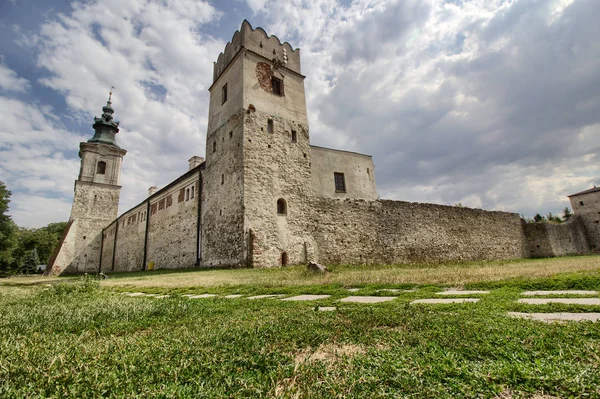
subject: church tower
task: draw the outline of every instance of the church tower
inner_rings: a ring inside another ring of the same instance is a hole
[[[79,154],[81,161],[79,174],[74,186],[74,198],[70,217],[67,232],[58,251],[50,261],[49,268],[53,274],[68,273],[95,272],[99,270],[102,239],[102,229],[111,223],[118,216],[118,206],[121,188],[120,184],[121,166],[126,151],[118,146],[115,140],[115,136],[119,131],[119,122],[113,119],[114,110],[111,103],[112,91],[107,103],[102,109],[103,113],[100,118],[95,117],[93,126],[95,133],[93,137],[86,142],[81,142]]]
[[[206,198],[202,208],[203,232],[203,263],[208,266],[228,265],[233,266],[272,267],[305,262],[311,245],[306,226],[310,211],[307,199],[311,185],[310,148],[303,76],[300,69],[300,50],[292,48],[290,44],[268,34],[261,28],[254,28],[245,20],[214,64],[213,84],[210,89],[209,117],[206,147]]]

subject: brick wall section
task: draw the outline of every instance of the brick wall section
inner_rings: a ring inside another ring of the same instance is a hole
[[[541,223],[523,223],[523,229],[526,240],[526,256],[531,258],[562,256],[568,255],[585,254],[590,252],[590,248],[583,220],[579,217],[574,217],[566,223],[561,224]]]
[[[519,215],[505,212],[493,212],[467,208],[384,200],[380,201],[342,200],[315,198],[313,206],[315,213],[311,216],[318,260],[327,264],[390,264],[424,262],[489,260],[522,258],[525,254],[525,244]]]

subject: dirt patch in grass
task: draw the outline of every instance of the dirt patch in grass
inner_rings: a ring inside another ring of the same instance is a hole
[[[336,344],[322,344],[317,348],[307,347],[295,355],[295,362],[296,366],[306,363],[313,362],[334,362],[338,361],[344,357],[353,357],[367,352],[363,346],[352,344],[346,344],[342,345]]]

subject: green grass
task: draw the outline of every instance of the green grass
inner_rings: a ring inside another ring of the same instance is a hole
[[[465,287],[493,290],[476,304],[423,306],[408,304],[412,299],[432,297],[447,284],[407,284],[320,282],[307,275],[304,285],[260,284],[261,278],[234,284],[210,285],[202,288],[167,284],[164,288],[158,280],[142,289],[149,292],[170,292],[173,296],[167,299],[129,298],[115,291],[127,289],[128,284],[103,286],[92,280],[62,279],[65,283],[50,286],[16,284],[0,286],[0,398],[197,398],[204,397],[237,398],[243,397],[362,398],[389,397],[452,398],[529,397],[546,394],[558,397],[600,397],[600,323],[549,324],[506,317],[506,311],[595,311],[594,307],[563,305],[535,306],[515,303],[521,291],[531,289],[600,289],[599,271],[572,272],[569,265],[568,272],[545,277],[516,277],[504,280],[474,281]],[[328,293],[333,297],[312,303],[218,298],[191,300],[178,295],[185,292],[244,293]],[[420,288],[415,292],[399,293],[395,301],[373,305],[339,303],[338,299],[348,295],[347,286],[358,286],[362,290],[352,295],[391,295],[376,291],[381,288]],[[314,311],[314,305],[337,305],[337,312]],[[159,280],[170,274],[156,273],[153,278]]]

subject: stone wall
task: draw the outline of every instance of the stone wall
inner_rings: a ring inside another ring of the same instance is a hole
[[[198,231],[197,227],[198,203],[198,188],[199,180],[197,171],[196,174],[184,179],[176,185],[153,197],[150,203],[150,209],[147,254],[147,264],[153,264],[153,269],[169,269],[194,267],[197,263],[196,254],[197,237]],[[186,195],[189,189],[190,196]],[[193,188],[194,195],[191,194]]]
[[[596,252],[600,252],[600,189],[594,188],[582,194],[577,194],[569,197],[575,215],[581,217],[589,242],[591,251]]]
[[[544,223],[523,223],[523,229],[526,240],[526,257],[538,258],[539,257],[549,257],[570,255],[585,254],[590,252],[590,248],[584,225],[582,218],[576,216],[571,218],[568,222],[562,224]]]
[[[198,166],[185,174],[135,207],[125,212],[117,219],[103,229],[102,263],[102,271],[109,272],[113,271],[117,272],[145,270],[149,268],[158,269],[167,269],[192,267],[197,265],[198,219],[200,172],[202,167]],[[144,251],[146,251],[146,264],[144,264]]]
[[[313,204],[312,225],[318,261],[327,264],[392,264],[403,263],[511,259],[524,257],[526,252],[520,217],[516,214],[458,207],[384,200],[380,201],[342,200],[315,198]]]

